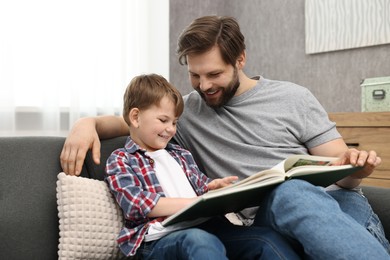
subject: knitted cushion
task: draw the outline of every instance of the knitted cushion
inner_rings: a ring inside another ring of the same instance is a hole
[[[118,234],[123,225],[122,213],[109,190],[107,184],[103,181],[80,177],[66,175],[62,172],[58,174],[57,187],[57,199],[60,235],[59,242],[59,259],[111,259],[116,258],[120,255],[116,240]]]

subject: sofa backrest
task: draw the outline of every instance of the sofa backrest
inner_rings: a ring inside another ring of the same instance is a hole
[[[0,259],[58,259],[59,223],[57,210],[56,189],[57,174],[62,171],[59,158],[65,139],[64,137],[0,137],[0,246]],[[81,176],[103,180],[105,162],[110,153],[117,148],[124,146],[126,136],[102,141],[101,164],[96,166],[92,161],[91,154],[88,152]]]
[[[106,161],[107,159],[114,150],[118,148],[124,147],[127,136],[123,136],[123,137],[112,138],[112,139],[101,140],[101,158],[100,162],[102,162],[98,165],[97,165],[93,162],[91,150],[87,153],[84,165],[84,168],[80,176],[96,179],[101,180],[105,179],[104,178],[104,174]]]

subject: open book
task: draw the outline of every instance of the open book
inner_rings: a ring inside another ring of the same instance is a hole
[[[248,207],[258,206],[261,197],[279,184],[290,179],[301,179],[312,183],[313,185],[327,187],[362,168],[351,165],[340,165],[342,166],[331,165],[339,158],[329,157],[323,157],[307,155],[293,155],[270,169],[256,173],[251,176],[226,187],[219,189],[210,191],[198,197],[196,201],[185,208],[165,219],[161,224],[166,227],[179,222],[191,220],[203,217],[208,217],[233,212],[237,212]]]

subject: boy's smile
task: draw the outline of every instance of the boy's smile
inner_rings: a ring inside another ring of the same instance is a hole
[[[165,148],[168,143],[175,134],[176,130],[177,117],[175,115],[175,107],[173,103],[169,98],[165,96],[160,102],[159,106],[153,105],[146,109],[140,110],[138,114],[138,117],[134,125],[131,129],[131,138],[139,145],[143,148],[150,152]]]

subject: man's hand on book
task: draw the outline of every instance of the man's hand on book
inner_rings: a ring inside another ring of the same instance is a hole
[[[208,189],[211,190],[213,190],[225,187],[230,185],[239,179],[238,178],[237,176],[230,176],[228,177],[215,179],[211,181],[208,185]]]
[[[375,151],[360,151],[353,148],[349,148],[344,154],[339,162],[341,165],[346,164],[350,164],[363,167],[362,169],[351,175],[337,182],[337,186],[338,185],[344,188],[350,189],[356,187],[360,184],[362,179],[367,177],[372,174],[375,168],[381,164],[381,158],[377,155]]]
[[[352,148],[351,148],[346,151],[344,155],[341,159],[341,163],[342,165],[346,164],[350,164],[363,167],[362,170],[359,171],[350,176],[356,178],[359,178],[361,179],[367,177],[373,172],[375,168],[381,164],[381,158],[377,155],[375,151],[360,151],[356,149]]]

